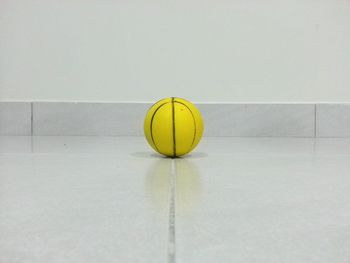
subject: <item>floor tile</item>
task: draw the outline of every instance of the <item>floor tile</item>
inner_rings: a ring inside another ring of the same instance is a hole
[[[153,160],[148,158],[132,156],[130,150],[118,148],[118,152],[97,152],[80,150],[76,151],[63,151],[64,147],[69,146],[72,139],[65,140],[66,146],[62,145],[62,149],[48,150],[50,145],[43,146],[45,142],[39,142],[41,138],[36,138],[33,144],[42,143],[39,148],[35,144],[32,148],[41,150],[31,154],[23,153],[0,153],[0,174],[1,188],[0,211],[0,262],[12,263],[33,262],[60,262],[89,263],[112,262],[165,262],[167,258],[168,223],[168,211],[167,200],[159,199],[162,195],[157,195],[157,188],[151,175],[147,172]],[[49,139],[54,146],[55,138],[44,138],[47,143]],[[167,188],[167,174],[162,178]]]
[[[183,196],[181,192],[177,193],[177,207],[191,207],[184,213],[178,212],[176,220],[177,236],[177,258],[180,263],[211,262],[324,262],[346,262],[350,257],[350,199],[348,194],[350,190],[350,152],[344,150],[348,142],[339,147],[341,155],[335,154],[337,149],[329,147],[318,147],[320,141],[316,139],[314,148],[306,142],[302,144],[294,139],[295,145],[282,139],[278,142],[274,139],[267,141],[263,144],[257,140],[250,144],[240,139],[226,139],[224,148],[219,147],[221,140],[212,139],[211,145],[203,151],[209,154],[203,159],[188,159],[188,166],[196,167],[192,174],[198,174],[198,180],[186,181],[186,188],[193,188],[191,200],[182,200]],[[180,170],[176,176],[182,176]],[[327,148],[332,151],[327,155]],[[243,143],[246,147],[240,147]]]
[[[0,137],[0,195],[0,262],[12,263],[61,262],[87,263],[104,262],[174,262],[182,263],[211,262],[295,262],[340,263],[347,262],[350,257],[350,180],[348,174],[350,167],[350,139],[302,138],[205,138],[194,152],[185,157],[174,159],[165,158],[153,152],[143,137],[58,137],[54,136],[14,137]]]

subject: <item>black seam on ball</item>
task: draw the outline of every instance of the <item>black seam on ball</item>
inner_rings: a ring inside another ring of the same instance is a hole
[[[173,157],[176,157],[176,135],[175,131],[176,133],[175,126],[175,111],[174,102],[175,98],[173,96],[172,98],[172,102],[171,100],[172,106],[172,117],[173,133]]]
[[[192,143],[190,147],[191,149],[193,145],[196,138],[197,129],[196,128],[196,123],[195,118],[192,111],[191,110],[187,105],[181,102],[177,101],[174,102],[184,105],[190,112],[191,113],[194,124],[194,135]]]
[[[166,104],[170,103],[168,102],[166,102],[164,103],[159,106],[158,107],[153,114],[151,118],[150,127],[150,133],[153,144],[158,152],[159,152],[159,149],[158,149],[153,137],[153,122],[155,115],[160,108]]]

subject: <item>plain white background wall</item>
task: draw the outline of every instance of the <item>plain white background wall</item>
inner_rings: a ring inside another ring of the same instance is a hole
[[[350,0],[215,0],[181,0],[177,1],[141,0],[98,1],[84,0],[57,1],[47,0],[0,0],[0,100],[52,101],[153,101],[163,97],[174,96],[184,97],[197,102],[321,102],[350,101]]]

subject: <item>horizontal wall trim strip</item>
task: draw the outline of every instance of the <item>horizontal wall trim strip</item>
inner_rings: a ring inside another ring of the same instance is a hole
[[[350,104],[278,103],[280,104],[256,103],[249,104],[241,103],[198,103],[196,105],[202,113],[205,125],[204,136],[268,137],[350,137]],[[147,111],[151,105],[150,103],[101,103],[79,102],[0,102],[0,135],[41,135],[48,136],[52,135],[65,136],[77,135],[84,136],[143,136],[143,122]]]

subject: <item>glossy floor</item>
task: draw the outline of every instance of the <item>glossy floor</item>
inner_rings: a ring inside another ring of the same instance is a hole
[[[0,137],[0,263],[46,263],[175,262],[183,263],[224,262],[326,262],[339,263],[350,262],[350,139],[222,138],[204,138],[195,152],[185,158],[173,159],[164,158],[152,152],[143,138],[115,137]]]

